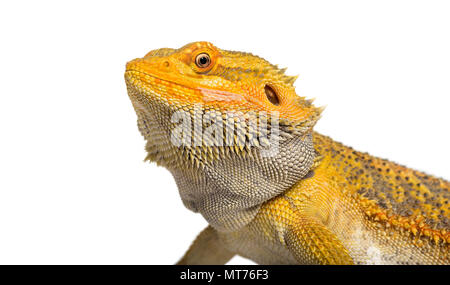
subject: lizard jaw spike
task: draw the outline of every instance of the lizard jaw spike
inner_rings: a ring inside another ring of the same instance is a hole
[[[296,76],[289,76],[286,80],[285,82],[288,84],[293,85],[296,80],[298,79],[299,75],[294,75]]]
[[[326,109],[327,105],[322,105],[324,106],[317,107],[318,113],[320,116],[322,114],[325,109]]]
[[[279,74],[281,75],[284,74],[287,69],[288,68],[283,68],[279,70],[278,73]]]

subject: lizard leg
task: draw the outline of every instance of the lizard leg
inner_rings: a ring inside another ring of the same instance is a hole
[[[321,223],[316,219],[298,214],[288,229],[285,235],[285,240],[289,249],[298,262],[302,264],[353,264],[353,261],[348,252],[348,251],[337,237]]]
[[[189,265],[212,264],[224,264],[228,262],[236,253],[231,252],[225,248],[219,239],[217,232],[210,226],[208,226],[199,234],[181,260],[177,262],[177,265]]]

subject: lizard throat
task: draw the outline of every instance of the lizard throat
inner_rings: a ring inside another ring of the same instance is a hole
[[[187,208],[195,212],[200,212],[213,227],[220,231],[227,232],[236,230],[248,224],[257,213],[262,203],[286,191],[307,174],[314,164],[315,153],[313,148],[311,134],[302,139],[297,137],[281,142],[279,151],[274,157],[263,157],[257,150],[251,155],[233,152],[221,159],[213,160],[198,167],[191,168],[175,167],[167,167],[174,177],[184,204]]]

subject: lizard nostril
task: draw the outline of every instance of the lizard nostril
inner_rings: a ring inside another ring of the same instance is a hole
[[[165,66],[166,68],[170,66],[170,63],[168,61],[164,61],[163,64],[164,68]]]

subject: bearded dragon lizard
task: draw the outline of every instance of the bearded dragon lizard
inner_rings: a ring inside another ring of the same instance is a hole
[[[174,177],[184,204],[190,210],[201,213],[210,225],[199,235],[178,264],[224,264],[237,254],[261,264],[449,264],[450,222],[450,182],[350,148],[314,131],[313,127],[319,118],[322,110],[313,105],[312,101],[297,95],[293,84],[296,78],[285,74],[283,70],[259,57],[248,53],[222,50],[207,42],[194,42],[177,49],[164,48],[151,51],[144,57],[127,62],[125,77],[128,93],[138,118],[138,128],[146,140],[147,159],[167,168]]]

